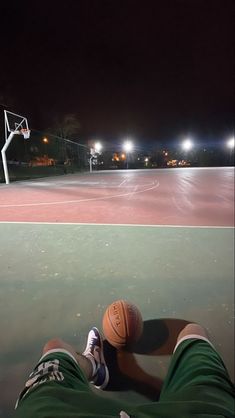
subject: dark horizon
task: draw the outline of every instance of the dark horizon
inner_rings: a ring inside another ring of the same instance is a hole
[[[233,133],[234,101],[234,85],[233,26],[234,6],[232,1],[208,0],[176,0],[140,2],[126,1],[118,4],[103,0],[99,1],[86,0],[78,2],[69,1],[59,5],[54,2],[35,4],[25,1],[15,4],[5,4],[1,6],[2,19],[0,31],[5,40],[1,45],[1,56],[5,58],[1,69],[0,101],[2,110],[7,104],[9,110],[27,116],[32,129],[45,130],[52,127],[55,119],[67,114],[75,114],[82,125],[78,136],[85,140],[100,138],[107,142],[118,141],[128,135],[144,146],[150,146],[155,142],[173,142],[190,134],[197,140],[211,143],[221,141]]]

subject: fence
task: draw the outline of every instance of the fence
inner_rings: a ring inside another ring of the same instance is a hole
[[[68,139],[64,139],[57,136],[33,130],[29,139],[24,139],[23,135],[15,135],[6,152],[7,161],[10,181],[55,175],[62,175],[79,171],[86,171],[89,167],[89,149],[87,146]],[[0,167],[0,183],[5,181],[3,169],[1,160]],[[0,148],[2,148],[4,144],[3,140],[0,144]]]

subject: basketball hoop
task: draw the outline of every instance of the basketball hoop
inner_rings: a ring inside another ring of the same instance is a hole
[[[7,163],[6,152],[10,144],[14,137],[14,135],[23,135],[26,140],[30,137],[30,131],[28,128],[28,122],[26,117],[4,110],[4,116],[5,138],[5,143],[2,149],[1,148],[2,161],[5,179],[6,184],[10,183]]]
[[[20,132],[24,137],[24,139],[29,139],[30,137],[30,130],[28,129],[21,129]]]

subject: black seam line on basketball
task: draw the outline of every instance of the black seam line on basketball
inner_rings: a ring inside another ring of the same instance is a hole
[[[136,331],[138,330],[137,325],[138,325],[137,312],[135,307],[134,306],[134,305],[128,303],[129,310],[128,315],[130,319],[131,317],[131,321],[126,321],[129,327],[128,328],[128,336],[129,342],[132,342],[134,339],[135,341]]]
[[[137,340],[139,339],[137,337],[139,333],[139,313],[135,308],[134,312],[135,310],[134,319],[134,323],[135,335],[134,339]]]
[[[109,324],[110,324],[113,331],[114,331],[114,336],[116,333],[118,337],[122,339],[123,339],[123,344],[125,344],[125,340],[123,336],[118,333],[117,330],[113,325],[110,315],[110,311],[108,309]],[[119,343],[120,344],[118,341],[114,341],[115,343]]]
[[[122,315],[123,316],[125,321],[124,320],[125,328],[125,332],[127,343],[129,339],[128,319],[124,308],[124,303],[125,302],[121,301]]]

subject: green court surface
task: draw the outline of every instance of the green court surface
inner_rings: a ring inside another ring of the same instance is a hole
[[[109,303],[120,298],[127,299],[138,305],[145,320],[164,318],[184,319],[201,323],[207,328],[216,347],[222,356],[232,378],[234,366],[233,327],[234,316],[233,309],[234,281],[233,248],[233,228],[208,228],[102,225],[1,223],[0,228],[0,321],[1,335],[0,358],[0,385],[1,401],[0,416],[6,418],[11,416],[17,395],[30,371],[40,355],[43,344],[52,337],[59,336],[73,344],[80,350],[84,348],[87,333],[90,327],[95,325],[101,328],[103,313]],[[137,354],[136,360],[146,372],[159,377],[165,377],[169,356],[148,356]],[[131,395],[135,399],[143,399],[140,395],[116,392],[113,396],[126,398]],[[101,396],[111,396],[110,393]]]

